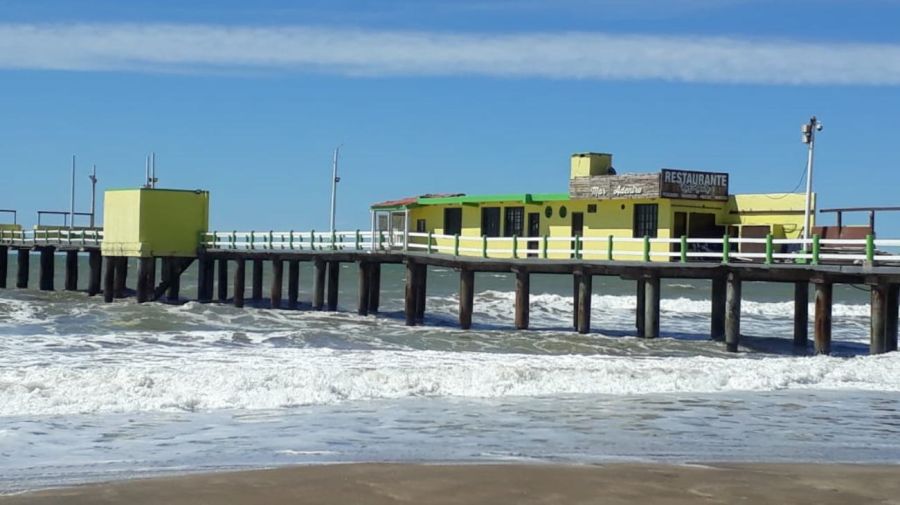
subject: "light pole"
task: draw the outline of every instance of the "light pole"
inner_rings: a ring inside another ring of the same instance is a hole
[[[809,122],[801,126],[802,142],[808,145],[808,153],[805,202],[803,235],[804,243],[804,251],[808,251],[808,242],[810,234],[810,217],[812,201],[812,187],[815,141],[816,132],[822,131],[823,127],[816,117],[812,116]]]
[[[95,228],[95,219],[96,197],[96,185],[97,181],[96,172],[96,165],[94,164],[92,168],[92,173],[88,176],[91,182],[91,194],[90,217],[90,228]]]
[[[331,197],[330,224],[330,230],[333,236],[335,232],[336,199],[336,195],[337,183],[341,181],[337,174],[338,168],[339,151],[341,147],[340,145],[334,149],[333,158],[332,190]]]
[[[72,157],[71,182],[70,209],[70,217],[69,228],[71,231],[74,227],[75,213],[75,185],[76,163],[76,157],[74,154]]]

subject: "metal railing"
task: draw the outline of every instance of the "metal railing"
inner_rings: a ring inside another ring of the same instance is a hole
[[[900,264],[900,240],[876,239],[871,235],[864,239],[822,239],[816,235],[809,239],[777,239],[770,235],[764,238],[738,238],[727,236],[720,238],[638,238],[613,236],[537,237],[484,237],[428,233],[372,232],[358,230],[329,233],[284,231],[210,232],[203,235],[202,246],[206,248],[241,250],[371,251],[376,252],[403,250],[436,254],[490,258],[518,258],[652,261],[718,261],[723,262],[752,261],[770,264],[796,262],[815,264],[831,262],[885,263]],[[893,253],[885,252],[885,248],[899,250]]]
[[[74,230],[62,229],[37,229],[35,230],[0,230],[0,244],[10,246],[39,246],[43,245],[76,246],[100,246],[103,238],[103,229],[78,229]]]

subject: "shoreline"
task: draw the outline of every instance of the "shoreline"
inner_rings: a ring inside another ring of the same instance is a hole
[[[343,503],[391,504],[405,503],[456,504],[535,503],[651,503],[655,504],[732,503],[741,500],[751,503],[807,503],[821,505],[852,503],[885,503],[900,496],[900,466],[887,464],[777,463],[645,464],[618,463],[595,465],[565,465],[505,463],[442,464],[347,463],[295,466],[269,469],[188,474],[170,477],[143,478],[35,491],[0,497],[0,505],[33,504],[165,504],[214,503],[218,504]]]

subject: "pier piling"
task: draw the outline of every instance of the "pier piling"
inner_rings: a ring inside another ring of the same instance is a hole
[[[870,354],[881,354],[887,351],[887,337],[886,333],[888,289],[886,285],[881,284],[871,285],[870,322]]]
[[[379,309],[380,299],[380,293],[381,263],[371,263],[369,266],[369,273],[370,277],[369,286],[370,289],[368,299],[368,311],[371,315],[377,313]]]
[[[209,303],[212,299],[212,290],[209,288],[211,279],[210,272],[210,267],[212,260],[204,255],[200,255],[198,258],[197,285],[197,301],[200,303]]]
[[[322,310],[324,306],[326,274],[326,264],[322,259],[316,258],[314,261],[314,290],[312,304],[312,308],[316,310]]]
[[[128,261],[128,257],[116,257],[114,273],[114,287],[113,285],[114,298],[124,298],[127,284]]]
[[[736,272],[730,272],[727,277],[726,282],[725,325],[725,334],[726,350],[729,352],[737,352],[739,344],[740,336],[741,303],[742,293],[742,281]]]
[[[28,288],[30,259],[30,249],[21,248],[17,250],[17,275],[16,288],[24,289]]]
[[[424,321],[424,317],[426,309],[427,289],[427,264],[417,264],[418,269],[416,279],[416,323],[420,324]]]
[[[641,278],[636,280],[636,307],[635,311],[636,317],[635,322],[636,336],[642,339],[645,335],[645,317],[646,287],[645,280]]]
[[[78,282],[78,250],[66,250],[65,276],[64,289],[67,291],[76,291]]]
[[[577,321],[577,333],[584,334],[590,333],[591,304],[592,286],[592,274],[582,271],[577,273],[578,283],[578,295],[576,304],[578,316]]]
[[[138,260],[137,283],[136,299],[138,303],[143,303],[149,301],[153,298],[155,275],[153,272],[155,269],[155,258],[151,257],[142,257]]]
[[[660,278],[656,276],[651,276],[645,280],[645,298],[644,309],[645,313],[644,334],[644,338],[659,338],[660,329]]]
[[[300,272],[299,265],[299,261],[295,260],[289,260],[288,265],[288,309],[298,309]]]
[[[886,345],[889,352],[898,350],[898,311],[900,311],[900,306],[897,305],[900,300],[900,285],[896,284],[891,284],[888,289],[885,330],[886,336]]]
[[[340,262],[336,261],[328,261],[328,272],[327,311],[336,311],[338,306],[339,284]]]
[[[361,260],[358,264],[358,296],[357,311],[360,316],[368,316],[369,306],[370,286],[369,284],[371,280],[370,273],[370,263]]]
[[[90,250],[88,257],[89,270],[88,289],[88,296],[94,296],[100,293],[101,289],[102,261],[102,257],[99,250]]]
[[[245,284],[245,267],[246,261],[242,258],[237,258],[235,261],[235,267],[233,283],[233,303],[235,307],[240,308],[244,306]]]
[[[166,257],[163,262],[168,266],[164,269],[164,273],[168,286],[166,297],[169,302],[177,302],[180,297],[180,286],[181,266],[178,258],[172,257]]]
[[[55,261],[54,255],[55,253],[55,248],[51,247],[41,247],[40,252],[39,277],[39,288],[43,291],[54,291]]]
[[[228,260],[224,258],[219,258],[217,262],[218,263],[217,276],[217,298],[219,302],[227,302],[228,296]]]
[[[103,289],[104,301],[108,303],[112,302],[114,298],[114,292],[116,264],[116,257],[112,256],[107,256],[102,259],[105,264],[105,268],[103,280]]]
[[[0,288],[6,289],[7,285],[8,261],[9,250],[7,246],[0,246]]]
[[[253,259],[252,262],[251,295],[251,300],[256,301],[254,302],[262,300],[263,280],[263,260],[259,259]]]
[[[270,294],[271,309],[280,309],[281,307],[283,290],[283,261],[280,259],[272,259],[272,276]]]
[[[527,269],[515,269],[516,280],[515,285],[515,325],[516,329],[527,329],[529,325],[530,293],[530,275]]]
[[[404,307],[405,323],[408,326],[413,326],[416,324],[417,304],[417,296],[419,292],[417,285],[418,269],[415,263],[411,261],[407,261],[406,266],[405,291],[405,303]]]
[[[474,297],[474,271],[464,268],[460,270],[459,310],[459,321],[461,329],[467,330],[471,328]]]
[[[816,354],[830,354],[831,350],[832,334],[832,301],[833,285],[829,282],[818,282],[815,286],[815,315],[814,328],[815,348]]]
[[[710,331],[711,339],[715,341],[725,341],[726,311],[726,277],[718,275],[712,278],[711,287],[711,322]]]
[[[808,282],[794,282],[794,315],[793,344],[797,347],[806,347],[808,344],[808,317],[809,287]]]

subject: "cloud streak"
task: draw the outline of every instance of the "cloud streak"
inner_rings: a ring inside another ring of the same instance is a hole
[[[265,27],[159,24],[84,24],[62,25],[0,24],[0,69],[29,69],[83,71],[189,72],[245,69],[296,72],[316,72],[354,76],[450,76],[465,75],[604,80],[660,80],[707,83],[862,85],[900,85],[900,44],[845,43],[679,36],[629,35],[591,32],[492,34],[369,30],[304,27]]]

